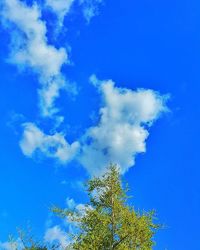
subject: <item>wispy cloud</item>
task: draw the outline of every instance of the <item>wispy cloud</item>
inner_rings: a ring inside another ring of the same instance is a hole
[[[91,19],[95,16],[99,14],[99,7],[103,2],[103,0],[79,0],[79,2],[82,7],[83,15],[88,23],[89,23]]]
[[[72,219],[70,215],[62,219],[60,224],[58,225],[52,225],[52,220],[50,224],[46,229],[44,235],[44,241],[51,244],[59,244],[60,246],[59,250],[61,250],[68,246],[73,242],[73,238],[70,236],[77,232],[77,222],[76,222]],[[80,219],[80,216],[84,216],[87,212],[91,210],[93,208],[89,205],[87,205],[80,203],[79,204],[74,201],[74,199],[68,197],[66,200],[66,210],[70,210],[75,212],[74,216],[76,216],[77,215]]]
[[[9,61],[21,68],[29,68],[38,74],[41,89],[39,90],[41,114],[44,116],[52,116],[57,110],[54,106],[54,101],[59,95],[60,90],[65,88],[65,79],[61,72],[61,69],[64,64],[69,62],[68,53],[65,48],[57,48],[54,46],[49,44],[46,34],[47,30],[45,22],[41,18],[41,8],[35,3],[31,6],[27,6],[25,3],[18,0],[3,0],[3,5],[2,14],[5,25],[12,30],[13,26],[15,31],[11,33],[12,43],[11,41],[10,52],[11,50]]]
[[[59,26],[61,26],[62,27],[64,19],[65,16],[69,13],[72,6],[75,0],[46,0],[46,6],[50,8],[57,16],[59,22]]]
[[[17,241],[10,241],[4,242],[0,242],[0,249],[5,250],[17,250],[15,249],[19,250],[22,250],[24,247],[22,241],[19,239],[15,240]]]
[[[60,245],[59,249],[64,249],[68,246],[70,242],[65,231],[63,231],[59,225],[57,225],[47,229],[44,236],[44,241],[51,244],[56,243]]]
[[[99,14],[99,7],[102,5],[103,1],[104,0],[46,0],[45,4],[47,8],[48,8],[53,12],[56,14],[58,21],[58,30],[63,27],[64,18],[69,14],[73,4],[79,5],[80,9],[80,11],[87,22],[88,23],[90,23],[91,19],[95,16]]]
[[[74,233],[76,230],[76,222],[74,222],[69,216],[63,219],[62,218],[60,225],[52,225],[52,220],[51,223],[46,229],[46,230],[44,234],[44,241],[51,244],[59,244],[60,246],[59,250],[60,249],[61,250],[67,247],[71,242],[72,244],[72,238],[70,237],[70,233]],[[84,214],[90,207],[87,206],[83,204],[77,204],[74,200],[74,199],[68,197],[66,200],[66,209],[74,211],[80,215],[80,216]]]

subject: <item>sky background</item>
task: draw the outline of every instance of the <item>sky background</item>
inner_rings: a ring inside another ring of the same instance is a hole
[[[160,231],[155,238],[157,243],[155,249],[163,250],[200,249],[200,244],[198,240],[200,219],[199,215],[200,203],[199,137],[200,115],[199,95],[200,89],[200,31],[200,5],[198,0],[167,1],[149,0],[136,1],[130,0],[106,0],[98,5],[98,13],[90,20],[83,16],[83,6],[75,3],[65,18],[60,31],[55,31],[56,18],[48,8],[41,18],[47,22],[47,35],[48,43],[57,47],[70,48],[68,53],[71,63],[62,67],[62,74],[70,83],[74,82],[77,87],[77,95],[63,91],[55,102],[65,120],[59,127],[58,131],[65,131],[69,143],[71,144],[84,134],[87,129],[97,123],[99,109],[103,104],[97,89],[89,81],[89,77],[94,73],[99,80],[112,79],[118,88],[126,88],[133,91],[139,88],[157,91],[162,95],[171,95],[166,104],[169,110],[156,118],[152,126],[148,127],[149,135],[146,141],[146,152],[137,155],[135,165],[122,176],[129,183],[133,196],[133,202],[136,208],[147,210],[156,209],[159,221],[166,225],[166,229]],[[28,122],[36,123],[47,134],[51,134],[56,122],[57,116],[43,117],[40,113],[38,91],[41,72],[34,72],[30,66],[21,68],[17,67],[16,63],[10,63],[8,59],[13,48],[10,41],[17,27],[7,27],[3,21],[0,30],[0,132],[0,242],[6,242],[9,234],[15,234],[17,227],[26,227],[29,222],[37,238],[42,238],[46,230],[60,222],[50,217],[49,208],[52,204],[66,206],[66,199],[73,199],[78,204],[86,202],[87,198],[81,185],[91,175],[80,162],[73,160],[65,164],[61,164],[51,157],[46,157],[42,154],[31,156],[24,155],[19,144],[22,139],[24,127],[21,125]],[[40,7],[45,4],[41,1],[36,1]],[[28,6],[32,7],[32,1],[27,1]]]

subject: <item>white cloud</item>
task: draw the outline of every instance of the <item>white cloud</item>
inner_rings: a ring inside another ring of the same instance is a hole
[[[74,199],[70,198],[67,198],[66,201],[67,208],[72,209],[72,210],[76,207],[76,203],[75,203]]]
[[[33,157],[35,153],[39,152],[46,156],[46,157],[53,158],[59,161],[60,163],[64,164],[68,162],[74,158],[79,148],[79,144],[78,142],[74,142],[71,144],[68,143],[65,138],[63,134],[59,133],[56,133],[52,135],[47,135],[34,124],[32,123],[25,123],[24,125],[23,123],[24,129],[24,131],[20,144],[21,149],[24,154],[25,155],[29,157]]]
[[[41,112],[42,115],[46,117],[51,116],[52,116],[58,112],[59,110],[55,105],[55,101],[59,96],[61,88],[62,90],[65,86],[65,80],[60,77],[56,77],[58,78],[52,79],[47,83],[38,91],[39,97],[39,105]],[[60,116],[56,116],[59,118],[60,120]]]
[[[99,14],[99,5],[104,1],[102,0],[79,0],[80,5],[82,5],[82,7],[83,15],[87,22],[89,23],[91,19],[95,16]]]
[[[73,4],[76,0],[46,0],[46,6],[48,7],[56,14],[59,21],[59,24],[62,28],[64,17],[69,14],[71,8]],[[91,19],[95,16],[99,14],[99,5],[102,4],[103,0],[78,0],[80,7],[81,5],[81,10],[85,19],[89,23]]]
[[[15,249],[19,250],[22,250],[24,248],[23,244],[20,239],[15,240],[17,241],[4,242],[0,242],[0,249],[3,250],[17,250]]]
[[[66,211],[71,210],[75,212],[73,218],[69,215],[63,219],[60,225],[51,226],[52,222],[51,220],[50,226],[46,229],[44,237],[44,241],[51,244],[56,243],[60,244],[60,248],[58,249],[62,250],[66,248],[65,247],[69,246],[73,241],[73,237],[71,237],[71,235],[75,235],[78,231],[77,227],[78,225],[77,219],[84,215],[93,208],[89,205],[82,204],[78,204],[73,200],[75,199],[67,198],[66,201]]]
[[[74,1],[75,0],[46,0],[46,5],[52,9],[54,11],[58,18],[60,26],[64,25],[63,24],[64,16],[68,14]]]
[[[99,123],[95,126],[88,128],[86,132],[81,139],[81,153],[77,159],[91,174],[95,174],[103,172],[109,163],[118,163],[123,173],[135,163],[135,158],[138,153],[142,153],[146,151],[146,140],[149,134],[148,129],[159,116],[162,112],[166,111],[165,101],[167,96],[162,96],[157,92],[150,90],[139,89],[134,91],[129,89],[117,88],[112,81],[99,82],[93,75],[92,81],[97,86],[102,97],[102,107],[99,112]],[[24,68],[28,67],[38,74],[40,83],[40,89],[38,90],[40,111],[44,117],[55,117],[55,126],[59,126],[64,118],[56,115],[59,110],[55,105],[55,101],[59,96],[62,89],[69,89],[76,92],[73,85],[71,85],[67,82],[62,73],[62,66],[69,61],[68,56],[68,52],[63,48],[58,48],[48,43],[46,22],[42,20],[40,7],[35,3],[30,7],[20,0],[3,0],[3,4],[2,16],[5,24],[10,27],[12,39],[10,61],[20,67]],[[63,133],[46,134],[33,123],[25,123],[23,136],[20,142],[20,146],[23,152],[26,156],[30,157],[39,152],[48,157],[56,159],[62,163],[66,163],[76,157],[80,144],[77,140],[71,144],[67,142]],[[57,15],[61,20],[69,12],[74,0],[46,0],[46,5],[50,7]],[[85,18],[89,22],[92,17],[98,13],[99,5],[103,0],[78,0],[82,7]]]
[[[57,225],[53,227],[47,229],[45,233],[44,240],[49,243],[58,243],[60,245],[60,249],[65,249],[69,244],[70,243],[68,238],[66,232],[63,231],[60,226]]]
[[[51,135],[46,134],[33,123],[25,123],[23,136],[20,142],[20,146],[24,154],[29,157],[33,157],[38,152],[48,157],[56,159],[61,163],[66,163],[73,159],[77,159],[88,171],[92,175],[102,174],[110,163],[115,163],[119,165],[122,173],[126,172],[129,168],[135,164],[135,158],[137,154],[146,152],[146,141],[149,135],[148,129],[159,117],[163,112],[167,111],[166,104],[167,96],[161,96],[159,93],[152,90],[139,89],[134,91],[130,89],[116,87],[113,81],[110,80],[101,82],[93,76],[91,80],[98,89],[102,98],[102,106],[99,111],[99,120],[98,124],[87,129],[86,133],[79,140],[74,142],[70,145],[66,140],[64,134],[60,133],[56,133]],[[71,199],[67,202],[72,204]]]
[[[63,48],[58,49],[53,46],[48,44],[46,36],[47,29],[46,28],[45,22],[41,20],[41,11],[39,7],[36,3],[31,7],[29,7],[22,2],[18,0],[4,0],[4,6],[3,15],[6,20],[14,24],[18,30],[18,40],[17,47],[13,48],[11,60],[14,63],[25,66],[29,66],[33,69],[40,74],[41,78],[45,80],[60,74],[61,66],[68,61],[68,56],[66,50]]]
[[[75,199],[67,198],[66,201],[66,210],[69,211],[69,210],[74,212],[73,216],[69,215],[63,220],[65,227],[69,228],[68,229],[68,232],[73,234],[74,233],[76,232],[77,228],[76,228],[78,224],[78,219],[86,215],[86,213],[92,210],[93,209],[92,206],[91,206],[87,204],[77,203],[73,200]]]
[[[42,100],[42,111],[45,110],[42,114],[45,116],[51,116],[54,112],[50,111],[53,109],[55,98],[59,96],[60,89],[64,88],[65,83],[61,71],[62,65],[69,62],[67,50],[63,48],[57,48],[52,45],[48,44],[47,38],[46,36],[47,30],[45,22],[41,18],[41,10],[37,4],[35,3],[30,7],[23,2],[18,0],[3,0],[3,8],[2,13],[4,24],[11,28],[14,26],[14,33],[12,28],[11,37],[12,39],[11,47],[10,62],[15,64],[22,68],[28,67],[38,74],[41,86],[40,96]],[[47,95],[44,91],[47,90]]]
[[[89,205],[86,205],[81,203],[77,204],[74,200],[75,199],[69,198],[68,199],[67,197],[66,202],[67,209],[73,210],[77,212],[78,214],[83,215],[89,210],[93,208]]]
[[[165,103],[167,98],[152,90],[139,89],[135,91],[123,88],[117,88],[112,80],[100,82],[93,76],[91,79],[93,83],[97,86],[101,94],[103,105],[99,112],[99,123],[95,126],[89,128],[82,139],[82,152],[79,158],[82,165],[93,175],[99,174],[105,171],[105,167],[111,163],[115,163],[119,165],[122,173],[126,172],[129,168],[135,164],[135,158],[138,153],[142,153],[146,151],[146,140],[149,134],[148,129],[159,116],[163,112],[167,110]]]
[[[63,180],[59,183],[62,185],[65,185],[71,188],[76,190],[83,191],[85,190],[84,181],[82,180],[83,181],[79,180]]]
[[[12,250],[16,249],[14,245],[15,244],[13,244],[9,242],[0,242],[0,249],[5,250]]]

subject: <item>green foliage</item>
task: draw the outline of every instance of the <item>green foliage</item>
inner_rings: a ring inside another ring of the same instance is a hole
[[[74,211],[56,208],[53,209],[54,212],[63,217],[68,217],[74,223],[78,230],[72,235],[73,241],[68,249],[79,250],[110,250],[114,249],[119,250],[151,250],[154,244],[153,237],[156,231],[160,226],[154,223],[154,211],[147,213],[140,213],[135,211],[133,207],[129,206],[127,202],[129,198],[127,194],[128,189],[122,187],[122,185],[119,172],[116,166],[111,165],[109,168],[107,173],[101,177],[91,179],[87,184],[87,190],[90,200],[90,201],[86,206],[84,212],[81,213],[75,210]]]

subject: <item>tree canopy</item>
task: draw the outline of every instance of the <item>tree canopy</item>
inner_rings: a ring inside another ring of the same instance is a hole
[[[82,250],[110,250],[114,249],[119,250],[151,250],[154,244],[153,237],[156,231],[159,227],[159,225],[154,223],[154,211],[146,213],[145,212],[141,213],[137,211],[133,207],[128,204],[128,199],[130,198],[127,194],[128,188],[123,186],[120,178],[120,174],[117,167],[112,164],[109,168],[107,173],[100,177],[95,177],[88,181],[87,186],[87,192],[89,196],[89,202],[85,207],[84,212],[72,210],[56,208],[52,208],[54,212],[63,217],[70,218],[70,221],[74,222],[77,229],[72,236],[72,242],[67,249]]]
[[[118,168],[114,165],[110,165],[107,172],[103,175],[99,177],[95,177],[89,180],[86,185],[89,202],[80,209],[63,209],[53,206],[52,211],[63,218],[68,220],[72,224],[75,229],[72,233],[66,232],[71,242],[66,248],[64,248],[58,244],[49,244],[36,242],[30,233],[19,232],[20,244],[20,249],[27,250],[151,250],[155,243],[153,239],[156,232],[161,225],[154,223],[154,211],[146,212],[142,212],[137,211],[129,203],[130,196],[127,195],[128,190],[128,185],[122,182]],[[12,249],[18,250],[17,245],[15,248],[15,240]]]

